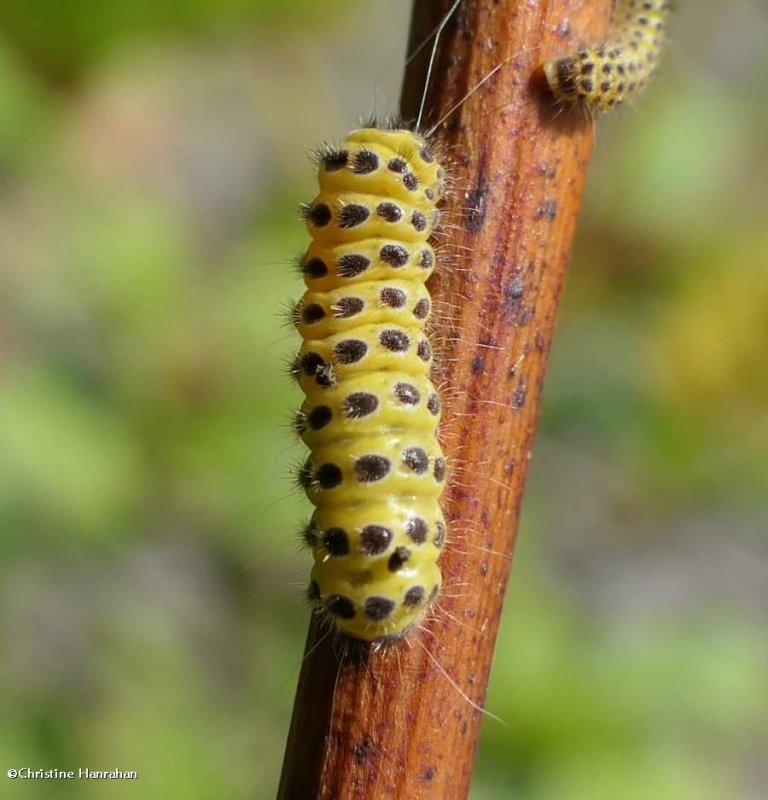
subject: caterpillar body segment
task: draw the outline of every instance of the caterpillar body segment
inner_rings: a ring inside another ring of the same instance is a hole
[[[368,128],[352,132],[339,148],[326,148],[318,153],[320,194],[302,210],[312,240],[301,265],[307,290],[295,308],[294,321],[303,341],[293,369],[306,398],[296,417],[296,428],[311,452],[298,477],[316,511],[303,535],[315,558],[308,593],[310,600],[344,635],[376,642],[399,637],[423,616],[442,585],[437,560],[446,539],[446,525],[438,502],[446,481],[446,464],[436,436],[440,417],[440,398],[430,379],[433,352],[426,331],[432,303],[424,283],[435,267],[435,254],[428,240],[439,221],[437,206],[444,192],[443,171],[425,140],[411,131]]]

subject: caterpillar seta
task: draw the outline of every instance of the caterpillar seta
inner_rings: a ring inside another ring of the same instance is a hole
[[[543,69],[550,91],[555,99],[569,103],[579,102],[592,109],[604,110],[621,103],[644,87],[656,68],[665,33],[666,18],[672,4],[666,0],[617,0],[613,15],[611,30],[608,41],[600,46],[581,49],[574,53],[545,63]]]

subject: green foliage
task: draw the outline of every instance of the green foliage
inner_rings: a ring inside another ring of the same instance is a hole
[[[509,726],[505,729],[491,720],[486,724],[481,759],[499,786],[516,786],[521,797],[544,798],[585,797],[729,797],[723,766],[735,746],[764,731],[764,677],[768,663],[768,639],[747,624],[733,630],[727,618],[713,621],[702,616],[683,625],[662,625],[649,629],[601,631],[595,621],[564,606],[562,599],[523,572],[518,574],[509,599],[513,609],[509,625],[503,627],[497,648],[496,667],[487,706]],[[706,763],[697,752],[704,747],[716,749],[725,756],[719,763]]]
[[[92,402],[54,374],[43,373],[6,376],[3,394],[0,400],[0,503],[2,526],[10,534],[3,538],[3,546],[22,550],[37,546],[65,545],[70,537],[111,538],[135,515],[146,494],[146,472],[135,443],[120,417]]]
[[[56,0],[5,0],[0,8],[0,27],[38,70],[55,82],[68,82],[81,76],[83,72],[114,50],[145,38],[194,34],[204,36],[232,30],[239,25],[265,25],[306,23],[316,17],[321,9],[312,0],[292,0],[289,4],[273,0],[218,0],[214,4],[197,0],[166,0],[154,3],[131,0],[73,0],[67,3]]]
[[[24,69],[16,52],[0,33],[0,166],[4,171],[17,170],[34,158],[36,149],[41,146],[45,132],[45,126],[51,122],[52,109],[44,93],[33,76]]]

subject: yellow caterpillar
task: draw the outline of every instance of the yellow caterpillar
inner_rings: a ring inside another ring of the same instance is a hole
[[[604,110],[619,104],[642,88],[655,70],[664,38],[666,20],[671,4],[665,0],[617,0],[612,23],[612,31],[608,42],[598,47],[582,49],[573,54],[546,62],[543,68],[550,91],[555,99],[567,102],[581,102],[588,107]]]
[[[320,194],[301,209],[313,242],[300,262],[307,290],[295,309],[294,321],[303,341],[293,371],[306,397],[296,419],[296,429],[312,452],[297,477],[316,509],[303,537],[315,556],[308,595],[314,605],[345,635],[364,640],[399,638],[422,615],[439,590],[442,578],[436,562],[446,538],[446,525],[438,503],[446,477],[446,464],[436,437],[441,402],[429,376],[433,353],[424,329],[432,307],[425,283],[436,263],[429,238],[438,220],[437,204],[443,193],[443,171],[423,137],[406,130],[388,130],[370,127],[352,132],[341,146],[318,153]]]

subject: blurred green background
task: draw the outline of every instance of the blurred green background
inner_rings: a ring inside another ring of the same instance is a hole
[[[302,290],[289,262],[307,242],[295,206],[314,192],[309,148],[344,135],[362,116],[395,108],[410,6],[407,1],[163,0],[3,0],[0,10],[0,598],[0,767],[138,769],[141,782],[0,782],[0,796],[17,798],[273,798],[308,618],[300,593],[309,567],[294,534],[308,509],[287,478],[300,453],[287,427],[299,397],[282,370],[297,341],[280,323],[279,307]],[[768,798],[768,303],[768,11],[763,0],[680,0],[663,69],[642,100],[601,120],[581,228],[553,356],[519,543],[487,706],[508,724],[485,721],[472,800],[687,800]]]

